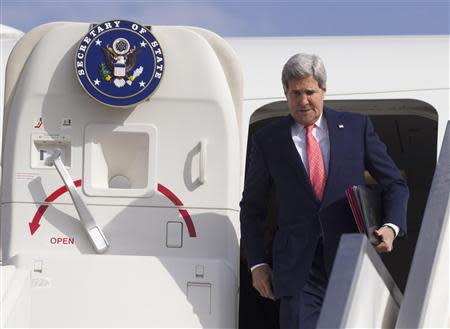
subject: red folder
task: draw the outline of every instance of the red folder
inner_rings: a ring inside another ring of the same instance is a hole
[[[381,189],[375,185],[360,185],[358,186],[352,186],[346,189],[347,198],[355,220],[355,222],[358,228],[359,232],[366,235],[372,244],[376,245],[380,242],[379,237],[375,235],[374,231],[378,229],[382,225],[383,209],[382,204]]]
[[[352,212],[355,220],[355,222],[360,233],[365,234],[366,234],[365,227],[364,227],[362,215],[360,209],[358,205],[356,193],[357,187],[355,186],[351,186],[346,189],[346,195]]]

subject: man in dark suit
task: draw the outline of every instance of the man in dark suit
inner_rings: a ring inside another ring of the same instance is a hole
[[[398,169],[387,153],[385,145],[378,138],[368,117],[361,115],[334,111],[323,106],[326,89],[326,72],[321,60],[317,55],[297,54],[288,60],[283,69],[282,80],[290,115],[277,121],[254,134],[241,206],[241,232],[254,287],[263,297],[280,300],[280,328],[315,328],[341,234],[358,232],[345,195],[345,189],[350,186],[364,184],[364,170],[368,170],[383,189],[384,219],[385,224],[376,231],[380,241],[375,247],[378,252],[391,252],[395,237],[406,234],[406,213],[408,189]],[[272,248],[273,270],[267,263],[267,256],[264,251],[264,222],[266,218],[268,195],[271,187],[275,188],[278,207],[278,225]]]

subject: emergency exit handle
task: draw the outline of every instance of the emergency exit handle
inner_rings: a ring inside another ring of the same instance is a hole
[[[93,246],[97,253],[103,253],[108,249],[109,243],[102,231],[95,221],[90,211],[78,192],[70,176],[61,159],[61,150],[56,149],[47,160],[48,165],[54,165],[67,188],[77,211],[81,222]]]

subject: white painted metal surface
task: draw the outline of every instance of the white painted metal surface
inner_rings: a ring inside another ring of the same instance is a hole
[[[398,315],[399,307],[377,271],[366,254],[362,260],[360,271],[354,283],[355,295],[349,307],[349,312],[347,320],[345,324],[345,328],[392,328]]]
[[[1,52],[0,56],[1,66],[1,75],[0,77],[2,82],[0,90],[0,108],[1,112],[0,119],[0,143],[3,129],[3,117],[5,84],[5,75],[7,62],[10,54],[14,46],[17,42],[22,36],[23,32],[8,26],[0,24],[0,42]]]
[[[31,322],[31,315],[30,311],[31,305],[31,283],[30,272],[23,269],[19,269],[12,265],[8,266],[1,266],[1,298],[0,302],[1,308],[1,324],[2,328],[7,324],[8,326],[13,327],[24,328],[29,326]]]
[[[318,323],[318,328],[394,328],[402,298],[401,293],[373,247],[365,236],[357,234],[346,234],[342,236],[331,275]]]

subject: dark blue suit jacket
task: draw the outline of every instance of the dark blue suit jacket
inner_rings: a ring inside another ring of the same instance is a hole
[[[255,132],[248,166],[240,212],[242,240],[245,248],[249,267],[268,261],[264,248],[264,222],[266,218],[268,196],[271,186],[275,187],[278,206],[277,230],[275,234],[272,252],[273,268],[273,284],[275,297],[287,296],[299,293],[305,282],[311,266],[318,241],[321,236],[324,248],[324,261],[326,269],[330,272],[341,235],[345,233],[358,232],[345,195],[345,189],[352,185],[366,184],[363,173],[366,168],[383,188],[385,220],[398,226],[402,236],[406,231],[406,213],[408,194],[408,189],[398,169],[387,153],[385,145],[379,140],[368,117],[358,114],[339,112],[325,108],[323,114],[327,120],[330,144],[330,161],[323,201],[319,202],[312,188],[309,178],[291,137],[291,127],[295,120],[289,115]]]

